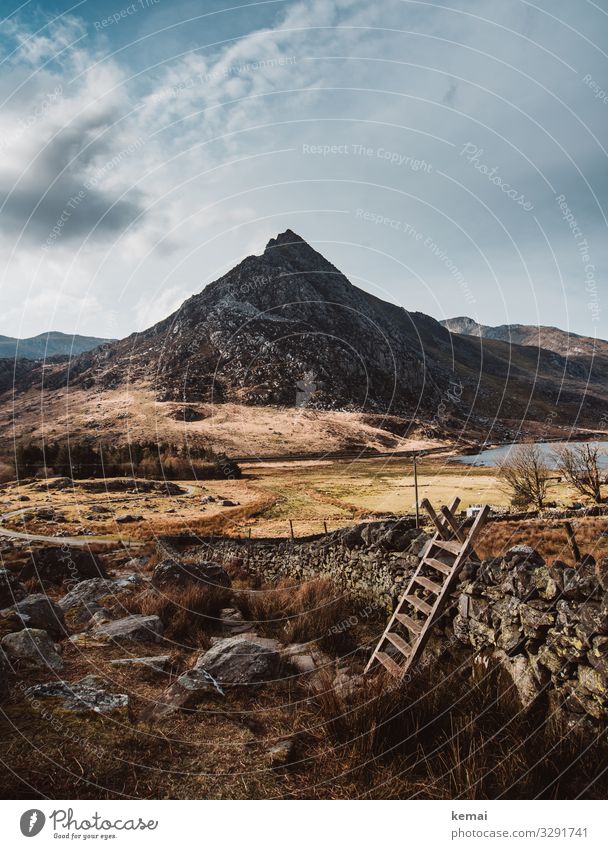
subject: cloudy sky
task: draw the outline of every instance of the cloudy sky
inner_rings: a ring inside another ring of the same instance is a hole
[[[607,250],[608,0],[447,0],[437,3],[414,0],[268,0],[231,6],[227,0],[81,0],[77,2],[0,2],[0,266],[2,302],[0,333],[24,337],[51,329],[117,338],[156,322],[248,254],[261,252],[269,238],[290,226],[343,270],[354,283],[386,299],[440,318],[467,314],[489,325],[510,322],[551,324],[608,339],[606,295]]]

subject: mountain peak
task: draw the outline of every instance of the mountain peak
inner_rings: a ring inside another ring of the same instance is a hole
[[[334,266],[320,253],[313,248],[300,236],[289,228],[268,241],[263,254],[263,260],[267,263],[288,272],[307,271],[328,271],[337,272]]]
[[[264,252],[265,254],[279,246],[298,245],[303,245],[310,247],[303,238],[290,229],[289,228],[283,232],[278,234],[275,238],[270,239],[267,244]]]

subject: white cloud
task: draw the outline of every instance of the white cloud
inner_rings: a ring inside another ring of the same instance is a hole
[[[163,314],[288,225],[316,241],[332,260],[399,303],[438,314],[465,312],[467,305],[433,252],[389,227],[373,226],[356,217],[358,207],[412,225],[441,248],[466,275],[483,321],[543,319],[557,324],[573,319],[581,332],[590,332],[580,263],[542,176],[572,198],[591,240],[599,277],[607,264],[597,205],[570,157],[600,195],[604,158],[590,131],[599,136],[604,113],[580,78],[588,71],[601,78],[598,54],[545,14],[494,2],[471,0],[453,11],[393,0],[379,6],[357,0],[312,0],[281,5],[274,26],[265,25],[219,47],[193,50],[149,69],[127,49],[107,58],[119,29],[69,45],[86,30],[74,15],[36,33],[22,22],[5,31],[5,46],[15,46],[0,86],[0,192],[0,283],[6,310],[0,332],[41,332],[54,315],[63,329],[105,335],[122,335]],[[458,154],[466,140],[484,149],[484,159],[533,200],[560,264],[558,269],[538,228]],[[183,50],[227,37],[208,17],[201,28],[183,34]],[[433,171],[425,175],[393,164],[379,152],[428,160]],[[560,270],[580,296],[568,303],[547,294]],[[348,155],[305,156],[302,145],[348,146]],[[43,246],[70,202],[87,185],[87,189],[47,250]],[[559,0],[552,13],[573,19],[566,3]],[[58,87],[62,93],[41,111],[40,105]],[[599,38],[604,21],[590,9]],[[85,308],[80,319],[72,304],[80,297]],[[51,57],[63,49],[61,67]],[[357,144],[372,153],[354,154]],[[564,99],[579,120],[555,98]],[[235,16],[233,34],[242,32]]]

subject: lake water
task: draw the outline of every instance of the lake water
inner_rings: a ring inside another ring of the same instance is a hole
[[[458,462],[476,466],[491,467],[498,466],[519,443],[514,443],[488,449],[474,455],[461,455],[451,458]],[[554,453],[565,446],[575,447],[587,444],[600,447],[599,467],[608,471],[608,442],[590,442],[586,443],[564,442],[553,442],[549,443],[536,443],[550,468],[556,468]]]

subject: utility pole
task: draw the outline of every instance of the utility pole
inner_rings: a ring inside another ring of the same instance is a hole
[[[418,488],[417,465],[417,456],[414,452],[413,459],[414,482],[415,490],[415,499],[416,521],[416,528],[419,529],[419,507]]]

